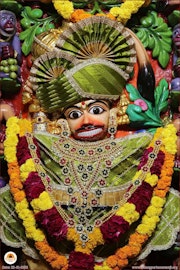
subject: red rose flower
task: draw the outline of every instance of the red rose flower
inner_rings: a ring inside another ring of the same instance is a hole
[[[28,147],[28,143],[25,136],[21,137],[20,136],[18,142],[17,147],[17,152],[16,156],[17,156],[18,163],[20,166],[24,163],[25,163],[26,160],[32,157],[30,153],[30,151]],[[36,152],[38,157],[40,157],[40,152],[39,148],[40,147],[36,148]],[[37,146],[37,140],[34,138],[33,137],[34,146]]]
[[[136,205],[136,211],[140,214],[144,213],[147,207],[149,206],[152,195],[153,189],[150,184],[146,183],[147,182],[142,182],[142,183],[136,190],[128,200],[129,203],[134,203],[132,204]]]
[[[157,157],[154,162],[153,165],[150,170],[151,174],[157,174],[155,175],[160,176],[163,163],[164,163],[165,156],[164,152],[160,151],[159,152],[157,155]]]
[[[100,228],[101,231],[105,240],[105,241],[109,242],[118,241],[122,235],[123,234],[129,229],[129,224],[128,222],[124,220],[124,218],[120,216],[116,216],[114,215],[107,221],[102,224]]]
[[[91,254],[87,254],[79,252],[72,251],[70,254],[69,259],[69,263],[68,270],[93,270],[94,268],[94,256]]]
[[[42,183],[41,179],[38,174],[37,172],[31,172],[26,180],[24,184],[24,188],[26,195],[27,199],[29,202],[33,199],[38,198],[41,193],[45,190],[44,184]]]
[[[17,147],[17,155],[16,153],[17,157],[18,163],[20,166],[28,159],[32,157],[31,156],[30,152],[28,148],[28,144],[25,136],[21,137],[20,136],[18,142]]]
[[[149,148],[144,150],[143,156],[141,158],[140,162],[138,166],[138,170],[139,170],[146,164],[148,159],[148,155],[153,151],[153,148],[151,147]]]
[[[56,208],[54,206],[53,208],[43,211],[40,212],[35,215],[36,219],[42,226],[47,232],[50,236],[55,238],[57,241],[61,241],[62,240],[66,237],[67,231],[68,228],[66,224],[59,214]]]

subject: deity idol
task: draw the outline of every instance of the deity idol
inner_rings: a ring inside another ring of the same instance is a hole
[[[20,40],[16,33],[17,30],[16,27],[17,22],[16,17],[14,13],[8,10],[0,10],[0,85],[2,90],[6,90],[6,92],[12,91],[16,91],[20,86],[20,69],[22,58],[21,53],[21,49]]]
[[[52,269],[84,270],[89,269],[122,269],[137,260],[145,258],[151,251],[159,248],[166,249],[174,243],[178,230],[178,191],[170,189],[176,150],[176,129],[170,122],[162,128],[159,122],[154,120],[155,129],[143,130],[136,131],[132,129],[123,136],[119,126],[120,111],[126,102],[128,93],[133,101],[130,108],[134,108],[139,117],[138,121],[142,121],[144,113],[150,114],[153,104],[144,98],[131,86],[126,84],[132,73],[136,58],[136,52],[133,38],[125,28],[119,23],[103,17],[92,17],[76,24],[64,31],[57,43],[55,50],[44,54],[34,61],[30,74],[29,81],[42,109],[34,122],[13,117],[8,120],[7,129],[7,138],[5,142],[5,154],[8,164],[10,180],[10,190],[15,202],[15,208],[19,218],[23,221],[24,229],[19,225],[16,235],[16,241],[26,255],[38,261],[42,256]],[[46,120],[47,115],[51,119],[57,111],[57,117],[54,130]],[[9,220],[9,226],[13,228],[15,220]],[[3,198],[10,196],[8,187]],[[145,123],[145,127],[152,126],[150,121]],[[4,238],[8,238],[4,228]],[[13,233],[9,237],[13,243]],[[42,269],[39,262],[38,267]],[[13,200],[11,205],[13,209]]]

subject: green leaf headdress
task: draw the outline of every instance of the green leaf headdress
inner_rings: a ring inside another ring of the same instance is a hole
[[[30,73],[30,80],[42,107],[47,111],[51,112],[76,103],[86,98],[97,99],[117,100],[123,88],[131,73],[136,59],[136,52],[134,48],[134,42],[131,36],[121,23],[111,20],[105,17],[98,16],[94,16],[72,25],[60,35],[54,51],[42,55],[36,59]]]

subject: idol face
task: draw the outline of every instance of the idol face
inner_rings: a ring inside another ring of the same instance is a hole
[[[172,37],[173,41],[178,48],[179,48],[180,44],[180,22],[178,25],[177,24],[173,30],[173,36]]]
[[[86,100],[67,108],[64,112],[65,117],[68,122],[72,135],[75,139],[83,141],[95,141],[104,139],[106,137],[107,133],[109,118],[110,111],[110,107],[107,101],[101,100]]]
[[[16,28],[16,19],[15,15],[11,12],[10,11],[6,11],[2,10],[1,12],[0,10],[0,33],[5,36],[11,34],[13,34],[15,32]]]

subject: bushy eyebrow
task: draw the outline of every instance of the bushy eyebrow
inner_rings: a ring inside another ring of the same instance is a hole
[[[87,103],[87,107],[89,107],[95,103],[102,103],[107,106],[109,106],[109,105],[108,101],[107,103],[101,100],[95,100],[93,101],[88,104]],[[65,109],[64,112],[69,109],[71,108],[74,109],[72,108],[77,109],[81,109],[81,107],[76,105],[72,105],[74,106],[70,106]]]

